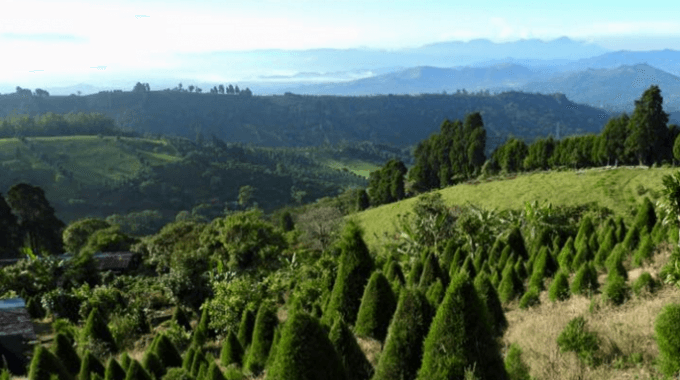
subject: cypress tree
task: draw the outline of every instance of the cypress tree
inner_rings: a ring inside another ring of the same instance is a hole
[[[454,239],[450,237],[446,243],[444,249],[443,254],[442,252],[440,263],[440,267],[448,270],[450,267],[454,257],[457,249],[458,249],[458,245]]]
[[[653,85],[643,93],[640,99],[635,101],[635,110],[630,119],[628,126],[628,135],[625,141],[625,153],[634,155],[638,160],[640,164],[649,165],[653,162],[661,162],[661,155],[664,151],[663,146],[669,138],[667,124],[669,115],[662,109],[663,97],[660,95],[661,91],[657,85]]]
[[[162,364],[164,368],[178,367],[181,365],[182,361],[181,355],[175,346],[165,333],[159,335],[160,336],[154,347],[154,352],[157,356]]]
[[[79,375],[77,376],[81,379],[85,379],[89,378],[90,374],[95,373],[99,374],[103,376],[105,372],[105,369],[101,362],[88,350],[86,350],[82,357]]]
[[[605,230],[604,235],[603,241],[600,246],[594,259],[594,264],[599,268],[603,268],[606,259],[609,254],[613,249],[616,243],[616,236],[615,229],[610,227]]]
[[[502,275],[502,279],[499,285],[499,297],[502,303],[507,303],[511,301],[517,297],[521,292],[520,288],[521,284],[520,280],[518,278],[511,261],[508,261],[508,263],[503,271]]]
[[[507,237],[507,243],[511,248],[514,252],[518,254],[521,259],[527,260],[529,257],[525,244],[524,239],[518,226],[516,225],[510,229],[510,232]]]
[[[651,258],[654,250],[654,247],[651,236],[649,234],[645,234],[642,238],[638,248],[635,253],[633,257],[632,266],[635,268],[640,267],[646,261]]]
[[[125,380],[152,380],[151,376],[142,366],[137,360],[131,359],[130,366],[127,371]]]
[[[449,271],[450,275],[451,273],[456,274],[461,266],[462,266],[464,262],[468,255],[466,251],[462,247],[458,247],[455,253],[454,254],[453,258],[449,267]]]
[[[576,269],[581,267],[581,265],[593,259],[590,248],[587,244],[583,244],[578,248],[577,253],[572,262],[570,267]]]
[[[240,365],[242,361],[243,355],[243,349],[235,334],[230,330],[225,339],[224,339],[221,352],[220,359],[221,364],[226,367],[230,364],[235,363]]]
[[[197,349],[192,362],[191,367],[191,371],[192,376],[198,377],[199,372],[201,365],[207,362],[206,358],[203,352],[197,346]]]
[[[184,355],[182,362],[182,368],[183,368],[188,371],[191,371],[191,367],[196,353],[196,349],[192,344],[187,350]]]
[[[36,345],[30,365],[28,377],[29,380],[50,380],[51,376],[55,374],[57,375],[59,379],[72,380],[74,379],[66,368],[52,352],[40,345]]]
[[[127,352],[123,352],[121,355],[120,359],[120,363],[122,368],[127,371],[131,362],[131,358],[129,356]]]
[[[196,379],[204,379],[207,374],[208,369],[208,365],[209,366],[207,361],[205,361],[201,363],[196,377],[198,378]]]
[[[520,259],[518,259],[514,264],[515,274],[516,272],[519,281],[522,282],[528,277],[527,269],[524,261]]]
[[[93,340],[105,344],[107,348],[113,352],[117,352],[117,347],[112,335],[108,327],[102,318],[97,307],[96,307],[91,310],[81,336],[83,341],[89,341]]]
[[[543,284],[543,280],[545,276],[549,275],[548,270],[548,252],[546,247],[542,247],[539,252],[536,261],[533,266],[533,272],[530,281],[530,287],[535,287],[540,290],[544,288]]]
[[[628,231],[624,239],[622,244],[628,251],[632,251],[637,248],[640,240],[640,227],[634,224]]]
[[[269,352],[267,360],[266,367],[271,365],[276,355],[276,350],[280,341],[280,337],[282,328],[282,324],[278,324],[275,329],[274,336]],[[317,318],[318,319],[319,318],[315,316],[315,318]]]
[[[189,318],[179,305],[175,307],[173,314],[172,319],[177,322],[178,325],[182,327],[187,331],[192,331],[191,326]]]
[[[62,331],[55,336],[51,349],[52,352],[55,356],[64,366],[68,370],[71,375],[76,375],[79,373],[80,369],[81,360],[76,351],[73,347],[72,343]]]
[[[406,283],[403,272],[399,263],[393,260],[389,264],[385,273],[387,279],[391,282],[398,281],[401,285],[405,285]]]
[[[349,324],[353,325],[356,319],[364,289],[373,270],[373,262],[362,236],[363,231],[355,220],[348,221],[340,239],[339,245],[342,251],[337,276],[329,302],[322,318],[322,324],[329,326],[337,313]]]
[[[293,312],[283,326],[280,341],[276,350],[276,354],[271,366],[267,370],[267,378],[277,380],[311,380],[315,379],[344,380],[348,379],[342,363],[325,330],[320,324],[318,320],[305,312],[298,309]]]
[[[329,338],[343,364],[349,380],[369,380],[373,374],[373,368],[371,364],[367,359],[357,342],[354,336],[342,319],[337,318],[329,334]]]
[[[443,283],[447,282],[441,269],[437,258],[434,253],[429,253],[425,261],[423,270],[420,278],[419,285],[420,287],[425,288],[429,287],[435,280],[437,278],[441,279]]]
[[[212,361],[209,366],[207,372],[206,377],[205,375],[204,379],[209,380],[226,380],[223,374],[220,369],[214,361]]]
[[[471,256],[468,256],[463,263],[463,264],[460,268],[458,273],[462,273],[463,272],[467,273],[470,277],[473,277],[477,275],[477,272],[473,264]],[[451,273],[451,277],[453,277],[456,275],[453,273]]]
[[[260,307],[257,315],[253,333],[252,343],[247,352],[244,368],[253,373],[258,374],[263,370],[266,363],[274,335],[274,331],[278,322],[276,312],[272,306],[265,302]]]
[[[616,220],[616,237],[617,243],[622,242],[627,234],[627,228],[625,224],[622,216],[618,216]]]
[[[559,254],[558,259],[559,267],[567,271],[568,272],[572,272],[573,270],[571,266],[574,256],[575,252],[574,241],[572,237],[569,237],[566,242]]]
[[[404,288],[401,293],[395,314],[390,324],[385,342],[373,380],[414,379],[421,364],[423,342],[429,328],[432,315],[431,307],[427,300],[420,290],[411,288]]]
[[[114,357],[109,357],[106,368],[104,378],[106,380],[125,380],[126,374],[125,370],[122,367]]]
[[[487,256],[482,247],[480,245],[475,252],[474,257],[473,264],[475,269],[477,273],[481,270],[483,265],[486,261],[487,260],[486,256]]]
[[[530,287],[524,294],[520,300],[519,305],[520,309],[526,309],[534,306],[539,304],[540,300],[539,296],[541,291],[536,287]]]
[[[502,251],[497,266],[499,268],[505,268],[507,261],[511,256],[512,249],[511,247],[506,245]]]
[[[432,305],[433,309],[436,309],[442,300],[445,293],[445,289],[440,279],[437,278],[433,284],[428,288],[426,293],[426,297],[428,301]]]
[[[417,379],[429,380],[459,378],[464,378],[466,369],[475,366],[475,375],[484,379],[507,379],[503,361],[498,347],[491,332],[490,319],[485,304],[479,297],[469,277],[462,272],[460,275],[452,279],[443,301],[437,311],[424,343],[422,365],[418,373]]]
[[[491,318],[492,328],[496,337],[501,337],[507,328],[508,326],[508,322],[503,311],[501,303],[497,292],[486,273],[481,273],[474,279],[474,285],[477,292],[484,302]]]
[[[680,324],[680,305],[676,304],[670,304],[665,306],[655,319],[655,335],[659,351],[659,359],[661,370],[666,376],[675,376],[680,370],[680,336],[677,332],[677,328]]]
[[[595,227],[593,224],[592,219],[590,215],[585,215],[581,220],[576,238],[574,242],[574,246],[578,249],[584,244],[588,244],[589,240],[591,236],[595,231]]]
[[[588,240],[588,245],[590,249],[590,251],[595,252],[599,249],[599,245],[598,236],[596,233],[593,233],[590,237],[589,242]]]
[[[570,291],[567,272],[562,269],[557,272],[551,285],[549,291],[549,298],[552,302],[567,300],[570,296]]]
[[[423,262],[418,258],[416,258],[412,265],[406,280],[407,286],[411,287],[418,286],[422,273],[424,266]]]
[[[381,271],[375,271],[371,277],[365,289],[359,310],[354,331],[359,336],[375,338],[383,343],[386,336],[390,321],[396,308],[396,300],[390,284]]]
[[[245,350],[250,344],[252,338],[253,330],[255,322],[255,314],[251,309],[247,309],[243,311],[240,323],[237,337],[242,346]]]
[[[166,370],[158,356],[151,349],[147,349],[143,356],[142,362],[142,366],[147,370],[147,372],[156,378],[160,378],[164,375]]]

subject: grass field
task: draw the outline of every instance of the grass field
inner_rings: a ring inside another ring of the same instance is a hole
[[[494,180],[477,184],[462,184],[439,190],[446,205],[464,205],[468,201],[488,209],[522,209],[526,203],[537,199],[541,204],[551,202],[554,206],[565,205],[575,205],[594,201],[612,210],[618,215],[630,216],[630,207],[641,200],[644,196],[649,196],[654,203],[654,196],[659,194],[662,187],[662,176],[677,172],[677,168],[618,167],[620,168],[596,168],[582,171],[542,172],[519,174],[513,179]],[[395,232],[391,222],[397,215],[412,211],[417,198],[411,198],[396,203],[384,205],[356,214],[365,231],[364,238],[369,248],[376,252],[384,232],[391,234]]]

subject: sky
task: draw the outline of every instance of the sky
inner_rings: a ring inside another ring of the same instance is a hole
[[[5,54],[0,63],[0,83],[33,80],[39,75],[69,79],[90,77],[95,72],[116,68],[129,71],[172,70],[181,63],[173,53],[192,53],[265,49],[370,48],[393,50],[446,41],[466,41],[483,38],[499,43],[534,38],[547,41],[565,36],[575,40],[591,42],[612,50],[641,50],[680,49],[680,5],[675,1],[657,1],[641,3],[637,1],[611,1],[573,0],[562,2],[548,2],[528,0],[466,1],[464,6],[461,1],[347,0],[293,0],[91,1],[62,1],[4,0],[0,17],[0,47]]]

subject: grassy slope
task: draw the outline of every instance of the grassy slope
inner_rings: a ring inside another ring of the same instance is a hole
[[[557,172],[543,172],[520,174],[516,178],[482,183],[477,185],[463,184],[439,190],[446,205],[462,205],[469,201],[489,209],[522,209],[525,202],[538,200],[542,203],[549,202],[556,206],[563,205],[574,205],[594,201],[613,210],[616,215],[629,215],[630,202],[637,201],[649,194],[638,195],[637,188],[640,184],[649,190],[661,191],[662,187],[661,178],[678,170],[673,168],[655,168],[651,169],[627,167],[620,167],[616,169],[597,168],[578,172],[571,171]],[[395,203],[381,206],[356,214],[365,231],[364,238],[369,247],[376,253],[384,232],[394,233],[392,222],[398,214],[404,214],[411,211],[416,199],[412,198]]]

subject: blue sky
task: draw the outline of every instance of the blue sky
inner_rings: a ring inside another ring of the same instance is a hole
[[[528,0],[504,1],[460,1],[307,0],[135,1],[53,1],[3,0],[3,10],[0,14],[0,47],[6,55],[0,64],[0,83],[30,77],[29,70],[41,70],[73,76],[97,66],[119,67],[128,70],[157,68],[171,69],[177,63],[171,55],[177,52],[203,52],[228,50],[338,48],[364,47],[386,49],[398,49],[445,41],[485,38],[497,43],[530,38],[549,40],[564,36],[577,40],[592,42],[611,50],[637,50],[680,49],[680,5],[675,1],[582,1],[548,2]]]

